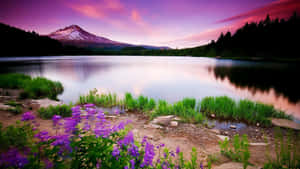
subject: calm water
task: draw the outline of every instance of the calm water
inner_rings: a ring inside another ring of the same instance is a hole
[[[237,99],[245,98],[266,103],[272,104],[277,108],[284,110],[300,119],[300,98],[299,65],[290,63],[258,62],[224,60],[220,60],[208,58],[174,57],[108,56],[58,56],[56,57],[34,57],[12,58],[0,58],[0,73],[13,72],[18,72],[28,74],[35,76],[42,76],[62,82],[65,88],[64,93],[58,97],[66,103],[77,100],[80,94],[85,94],[90,90],[95,88],[103,92],[114,92],[121,96],[126,92],[130,92],[137,96],[141,94],[158,99],[165,99],[172,103],[185,97],[193,97],[200,99],[206,96],[221,96],[225,95]]]

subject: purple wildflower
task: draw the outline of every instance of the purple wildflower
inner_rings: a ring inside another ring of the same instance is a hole
[[[138,157],[139,156],[139,152],[138,148],[135,144],[131,144],[133,145],[129,147],[128,150],[129,154],[134,157]]]
[[[0,166],[4,166],[9,168],[10,167],[18,168],[22,168],[29,162],[27,158],[24,155],[20,154],[18,150],[14,148],[12,149],[11,149],[7,152],[6,153],[2,153],[0,157]]]
[[[65,132],[68,133],[73,133],[77,131],[78,130],[76,126],[77,126],[78,122],[76,119],[70,118],[66,118],[64,124]]]
[[[132,132],[129,132],[124,138],[118,141],[118,143],[120,147],[124,146],[128,146],[134,143],[134,136]]]
[[[153,164],[152,164],[154,156],[155,156],[154,147],[151,143],[147,142],[146,143],[145,149],[145,153],[144,157],[143,162],[140,166],[141,167],[149,166],[153,166]]]
[[[142,140],[141,145],[144,146],[147,141],[147,136],[144,136]]]
[[[124,169],[129,169],[129,167],[127,166],[125,166]]]
[[[38,133],[34,136],[40,140],[40,142],[45,142],[49,140],[50,138],[50,137],[47,131],[42,131]]]
[[[72,149],[70,145],[70,140],[68,135],[58,135],[60,136],[56,136],[52,137],[56,140],[50,144],[54,146],[60,146],[62,151],[65,149],[66,150],[70,152],[72,151]]]
[[[113,152],[112,150],[112,154],[117,160],[120,154],[120,152],[118,148],[118,147],[114,147]]]
[[[57,126],[59,124],[60,125],[59,121],[60,121],[62,117],[59,115],[55,115],[52,117],[53,125],[53,126]]]
[[[95,107],[95,104],[90,104],[92,103],[89,104],[85,104],[84,107],[86,108],[90,108]]]
[[[36,119],[35,118],[35,117],[31,112],[27,112],[23,114],[22,117],[21,121],[28,121]]]
[[[130,159],[131,169],[133,169],[135,168],[135,160],[133,158],[131,161]]]
[[[180,153],[180,149],[179,145],[176,149],[176,154],[178,155]]]
[[[202,162],[200,164],[200,169],[204,169]]]

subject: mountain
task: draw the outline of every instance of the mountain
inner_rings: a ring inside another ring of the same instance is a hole
[[[95,35],[86,31],[77,25],[71,25],[61,29],[60,29],[47,35],[48,36],[53,39],[59,40],[61,42],[65,45],[76,46],[76,47],[87,48],[96,48],[117,49],[121,49],[127,47],[142,47],[146,49],[168,49],[168,47],[160,47],[144,45],[135,45],[111,40],[107,38]]]

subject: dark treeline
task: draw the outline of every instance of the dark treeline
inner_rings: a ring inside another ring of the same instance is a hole
[[[80,48],[69,46],[64,46],[58,41],[42,36],[40,36],[34,32],[28,32],[2,24],[0,24],[0,32],[3,50],[0,54],[0,56],[17,55],[141,55],[164,56],[195,56],[218,57],[245,59],[261,58],[262,59],[288,59],[299,60],[300,57],[297,47],[297,42],[300,38],[300,18],[295,12],[289,19],[275,19],[271,20],[268,14],[265,19],[258,22],[247,23],[236,31],[233,35],[229,32],[221,34],[217,40],[206,45],[193,48],[161,50],[151,50],[141,47],[126,47],[121,49],[99,48]]]
[[[39,36],[36,32],[32,31],[33,32],[27,32],[20,29],[9,26],[5,24],[0,23],[0,34],[1,40],[0,38],[1,47],[0,56],[30,56],[53,55],[57,55],[74,54],[78,52],[83,53],[87,51],[87,50],[74,47],[70,46],[64,46],[58,41],[50,38],[46,36]]]

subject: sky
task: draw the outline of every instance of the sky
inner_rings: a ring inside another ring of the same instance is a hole
[[[174,48],[182,48],[193,47],[205,44],[213,40],[217,39],[221,32],[225,32],[229,31],[233,32],[247,22],[258,21],[270,14],[271,18],[287,18],[295,11],[300,12],[300,0],[0,0],[0,22],[23,29],[27,31],[35,31],[42,35],[46,35],[59,29],[74,24],[78,25],[87,31],[94,34],[108,38],[112,40],[134,44],[139,44],[161,46],[168,46]]]

